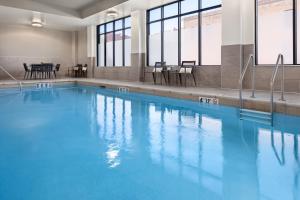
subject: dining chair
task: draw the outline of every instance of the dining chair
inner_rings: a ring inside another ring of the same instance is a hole
[[[59,72],[60,68],[60,64],[57,64],[53,70],[54,77],[56,78],[57,76],[57,74],[55,73]]]
[[[188,76],[192,77],[194,82],[195,86],[197,86],[195,75],[195,71],[196,61],[182,61],[181,67],[180,68],[178,72],[180,83],[181,86],[182,84],[182,77],[184,74],[185,88],[187,85],[187,78]]]
[[[160,75],[161,80],[161,84],[162,84],[163,74],[164,67],[166,64],[166,62],[155,62],[155,64],[154,68],[152,72],[153,80],[154,80],[154,84],[156,84],[157,80],[157,75]],[[166,80],[165,81],[166,83]]]
[[[24,71],[25,69],[24,79],[28,79],[31,72],[31,70],[27,65],[26,63],[23,63]]]
[[[73,76],[78,77],[80,69],[80,66],[83,66],[79,64],[73,67]]]
[[[81,73],[82,71],[82,76],[85,77],[87,77],[87,69],[88,65],[86,63],[82,68]]]

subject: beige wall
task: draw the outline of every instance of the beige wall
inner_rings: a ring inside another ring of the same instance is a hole
[[[72,47],[72,32],[53,30],[42,28],[34,28],[29,26],[15,25],[6,25],[0,24],[0,65],[4,67],[11,73],[19,78],[23,76],[24,72],[23,65],[24,62],[28,64],[35,63],[47,62],[51,62],[55,64],[60,63],[62,67],[61,72],[58,74],[61,76],[65,74],[67,67],[72,66],[73,62]],[[0,78],[5,79],[7,76],[0,72]]]
[[[87,30],[85,29],[82,30],[77,32],[77,64],[89,64],[89,60],[87,56]]]
[[[67,67],[80,63],[89,65],[89,77],[92,76],[91,60],[87,57],[88,51],[88,41],[86,28],[76,32],[70,32],[44,29],[46,28],[38,29],[27,26],[18,26],[0,25],[0,64],[6,68],[15,75],[22,76],[24,72],[22,62],[31,63],[47,62],[60,63],[66,71]],[[247,60],[250,53],[253,53],[254,33],[254,2],[251,0],[239,1],[241,0],[223,0],[222,15],[222,62],[221,66],[202,66],[197,69],[197,82],[200,87],[209,87],[238,88],[238,81],[241,69]],[[145,10],[141,10],[132,12],[132,55],[131,53],[132,65],[129,67],[95,67],[95,78],[99,78],[116,80],[139,81],[143,75],[146,55],[145,50],[146,37],[145,28]],[[286,74],[286,90],[292,92],[300,92],[300,67],[288,67]],[[256,88],[269,90],[269,83],[273,68],[272,66],[258,66],[257,71]],[[249,89],[251,81],[249,72],[246,76],[245,87]],[[147,73],[144,80],[153,82],[151,74]],[[6,77],[0,71],[0,79]],[[65,73],[61,71],[60,75],[63,76]],[[150,67],[145,70],[151,71]]]

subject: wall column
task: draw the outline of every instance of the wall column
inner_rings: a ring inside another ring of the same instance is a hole
[[[254,14],[255,16],[254,1],[252,0],[223,0],[222,3],[222,58],[221,81],[221,88],[238,88],[238,82],[242,68],[247,60],[250,53],[253,53],[254,45]]]
[[[132,48],[131,57],[131,63],[132,67],[135,67],[137,71],[138,72],[133,74],[137,77],[139,81],[143,81],[144,79],[144,73],[146,54],[146,10],[136,10],[131,13],[131,17],[132,21],[131,30],[132,35],[131,40],[131,50]]]

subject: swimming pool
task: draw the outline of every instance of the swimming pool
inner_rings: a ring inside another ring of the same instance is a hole
[[[275,114],[275,127],[239,120],[237,108],[213,105],[204,105],[194,102],[134,93],[121,93],[113,90],[73,85],[40,90],[27,88],[21,93],[11,89],[0,90],[0,200],[7,200],[49,200],[99,199],[120,200],[167,200],[226,199],[231,200],[252,199],[300,199],[300,118]]]

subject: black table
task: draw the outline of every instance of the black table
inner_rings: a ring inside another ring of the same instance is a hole
[[[41,79],[51,78],[51,72],[53,72],[53,66],[55,66],[51,63],[45,63],[41,64],[32,64],[31,67],[31,74],[30,78]]]

